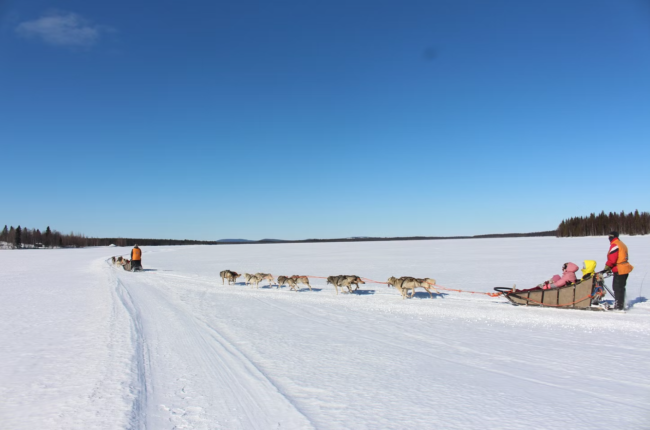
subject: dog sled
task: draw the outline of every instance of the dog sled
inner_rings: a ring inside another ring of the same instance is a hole
[[[124,270],[133,272],[142,271],[143,269],[142,264],[141,266],[141,261],[134,261],[132,260],[130,261],[126,260],[129,261],[122,266]]]
[[[605,310],[606,308],[600,305],[600,301],[604,297],[606,288],[604,282],[603,274],[597,273],[586,279],[577,281],[558,288],[545,289],[537,288],[526,290],[522,290],[510,289],[506,287],[495,287],[495,291],[502,293],[505,298],[515,305],[548,307],[572,309],[593,310]]]

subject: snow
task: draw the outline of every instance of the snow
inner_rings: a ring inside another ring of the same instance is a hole
[[[430,298],[423,290],[407,301],[387,285],[366,283],[357,294],[338,294],[322,279],[311,279],[314,291],[262,286],[221,285],[220,270],[318,276],[353,274],[380,281],[395,276],[433,277],[444,287],[489,292],[496,286],[530,287],[561,271],[563,262],[595,259],[602,269],[608,244],[607,238],[527,238],[384,242],[143,247],[144,272],[132,273],[111,267],[106,260],[113,255],[128,255],[130,247],[44,250],[9,250],[0,252],[0,420],[3,428],[22,429],[148,428],[153,429],[332,429],[475,428],[498,429],[645,429],[650,427],[650,308],[645,280],[650,264],[650,237],[624,237],[635,269],[628,281],[629,312],[621,313],[514,307],[501,298],[450,292]]]

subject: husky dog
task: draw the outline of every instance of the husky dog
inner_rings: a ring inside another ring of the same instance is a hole
[[[273,277],[271,274],[263,273],[257,273],[254,275],[262,277],[261,278],[261,280],[268,280],[269,282],[269,286],[273,284],[275,282]]]
[[[117,260],[115,256],[112,256],[111,258],[112,264],[114,264],[115,265]]]
[[[278,276],[277,281],[278,289],[281,285],[285,285],[285,284],[289,286],[291,290],[296,291],[297,291],[296,286],[297,288],[297,279],[290,277],[282,276]]]
[[[429,278],[424,278],[402,277],[398,279],[394,277],[390,277],[387,282],[389,286],[393,286],[399,291],[403,299],[406,298],[408,290],[411,290],[411,299],[414,295],[416,288],[423,288],[429,293],[430,297],[433,297],[429,288],[433,288],[436,293],[439,294],[438,290],[433,287],[436,283],[435,279]]]
[[[248,273],[244,273],[245,283],[247,285],[249,285],[250,280],[254,275]]]
[[[387,280],[387,284],[392,287],[396,288],[402,297],[402,299],[406,298],[406,289],[402,289],[402,285],[407,279],[411,279],[413,278],[405,277],[398,278],[392,277],[391,277]]]
[[[307,276],[294,275],[290,278],[292,278],[296,280],[296,284],[302,284],[308,286],[310,291],[312,291],[311,284],[310,286],[309,280]]]
[[[257,288],[259,289],[259,284],[264,278],[260,275],[256,275],[250,275],[248,282],[253,285]]]
[[[343,292],[343,287],[347,288],[349,293],[358,289],[360,283],[365,284],[359,276],[353,275],[340,275],[338,276],[331,276],[327,278],[327,284],[331,284],[335,286],[336,293],[337,295],[339,286]],[[355,284],[357,286],[354,290],[350,287]]]
[[[354,291],[358,290],[359,286],[359,284],[365,284],[365,283],[361,278],[361,277],[354,275],[348,275],[345,277],[349,279],[350,285],[356,285],[356,287],[354,290]]]
[[[224,280],[227,279],[229,285],[232,283],[236,283],[237,278],[241,276],[242,275],[238,273],[233,271],[228,270],[220,271],[220,275],[222,280],[222,285],[224,285]]]
[[[439,291],[435,288],[436,280],[432,278],[415,278],[415,280],[420,284],[413,288],[411,298],[414,294],[415,290],[415,288],[422,288],[426,290],[429,294],[431,298],[433,297],[431,293],[430,289],[432,289],[439,295]]]

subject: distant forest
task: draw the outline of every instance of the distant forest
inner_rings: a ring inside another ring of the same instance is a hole
[[[613,231],[617,231],[621,234],[630,235],[645,235],[650,233],[650,213],[646,212],[640,213],[636,210],[627,214],[623,211],[619,214],[613,213],[605,214],[604,210],[598,216],[593,213],[586,217],[575,217],[562,221],[558,227],[557,232],[557,237],[568,237],[599,236],[606,235]]]
[[[426,240],[526,237],[552,236],[563,237],[598,236],[606,235],[613,230],[626,235],[645,235],[650,233],[650,213],[637,211],[627,214],[623,211],[619,214],[613,213],[606,214],[602,212],[598,215],[592,214],[587,217],[575,217],[562,221],[556,230],[528,233],[493,234],[469,236],[437,237],[424,236],[408,237],[367,237],[328,239],[285,240],[267,239],[256,241],[211,241],[163,239],[129,238],[93,238],[73,232],[65,234],[55,230],[51,230],[49,226],[42,232],[38,229],[5,226],[0,233],[0,247],[11,248],[76,248],[92,246],[132,246],[136,244],[144,246],[169,245],[235,245],[258,244],[297,243],[358,242],[383,241]]]
[[[84,235],[72,232],[68,234],[64,234],[56,230],[51,230],[49,226],[42,232],[38,229],[21,228],[19,225],[16,229],[12,225],[9,229],[6,225],[0,234],[0,242],[6,242],[8,247],[17,248],[75,248],[91,246],[107,246],[113,244],[119,246],[132,246],[136,244],[145,246],[156,245],[171,245],[218,244],[214,241],[179,240],[171,239],[148,239],[126,238],[89,238]]]

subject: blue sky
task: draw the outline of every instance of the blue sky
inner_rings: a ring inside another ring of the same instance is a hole
[[[3,189],[0,223],[79,232],[92,236],[210,239],[229,238],[323,238],[359,236],[458,235],[539,231],[555,228],[563,218],[602,211],[650,210],[650,2],[640,0],[523,2],[519,1],[186,1],[37,1],[0,3],[0,154]]]

